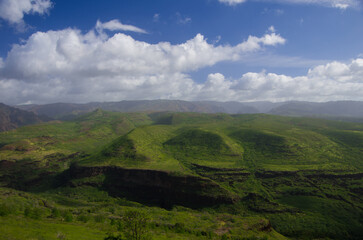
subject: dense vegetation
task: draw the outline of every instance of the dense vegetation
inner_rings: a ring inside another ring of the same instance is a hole
[[[56,121],[23,127],[0,134],[0,239],[290,239],[360,239],[362,231],[363,124],[304,118],[282,117],[262,114],[240,115],[185,113],[116,113],[97,110],[70,121]]]

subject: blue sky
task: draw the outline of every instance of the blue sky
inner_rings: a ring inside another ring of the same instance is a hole
[[[64,102],[113,101],[143,99],[170,99],[236,101],[258,101],[263,100],[276,101],[297,100],[320,101],[343,100],[363,100],[363,3],[359,0],[155,0],[109,0],[103,1],[87,0],[0,0],[0,102],[11,104]]]

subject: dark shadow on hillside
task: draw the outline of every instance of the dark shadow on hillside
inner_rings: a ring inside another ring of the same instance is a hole
[[[233,203],[235,199],[229,192],[222,188],[217,184],[207,179],[195,176],[186,176],[188,175],[179,176],[166,172],[161,171],[134,169],[126,169],[119,167],[112,166],[102,167],[84,167],[73,165],[58,178],[58,182],[74,187],[85,185],[90,185],[106,191],[113,197],[120,197],[139,202],[148,205],[158,206],[169,209],[176,205],[180,205],[193,208],[209,207],[221,204],[229,204]],[[101,175],[104,176],[101,181],[92,181],[92,179]]]

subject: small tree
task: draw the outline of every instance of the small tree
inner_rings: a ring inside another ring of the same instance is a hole
[[[123,228],[125,235],[128,240],[144,240],[151,239],[151,238],[148,234],[148,226],[149,218],[144,212],[133,210],[131,210],[126,212],[123,218]]]

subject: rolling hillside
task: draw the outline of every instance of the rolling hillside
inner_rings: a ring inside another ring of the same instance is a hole
[[[70,121],[43,123],[0,134],[0,182],[4,193],[0,205],[6,210],[1,219],[6,228],[0,229],[10,236],[20,229],[8,218],[17,218],[20,223],[29,220],[61,230],[72,239],[76,229],[80,232],[87,232],[87,228],[100,230],[91,233],[95,236],[83,239],[103,239],[107,232],[119,232],[116,222],[130,209],[145,212],[150,218],[149,231],[158,239],[360,239],[362,226],[363,124],[308,118],[285,117],[262,114],[234,115],[219,113],[212,114],[190,113],[126,113],[108,112],[99,109]],[[27,208],[41,212],[40,217],[28,217],[23,214]],[[56,207],[61,212],[56,216],[53,212]],[[71,221],[66,222],[66,216],[72,217]],[[17,199],[13,204],[9,199]]]

